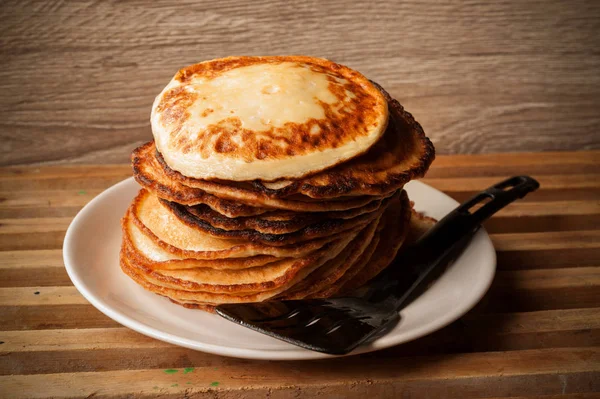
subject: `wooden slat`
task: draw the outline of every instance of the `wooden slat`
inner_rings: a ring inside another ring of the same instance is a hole
[[[527,196],[519,201],[528,202],[559,201],[570,201],[574,200],[591,201],[597,200],[600,195],[600,190],[587,188],[573,188],[575,189],[561,190],[545,190],[541,189],[535,193],[535,197]],[[457,190],[459,191],[446,191],[445,193],[460,203],[465,202],[481,191],[482,190],[464,191]],[[500,181],[502,179],[496,179],[496,181]]]
[[[26,250],[22,251],[0,251],[0,270],[19,269],[59,268],[63,268],[63,259],[61,250]]]
[[[40,286],[56,286],[71,285],[71,281],[66,272],[63,262],[61,250],[33,250],[31,251],[0,251],[0,287],[17,287]]]
[[[597,265],[600,264],[600,231],[594,230],[590,231],[547,232],[531,233],[497,234],[491,236],[498,255],[498,269],[523,269]]]
[[[15,398],[28,397],[52,397],[59,398],[77,396],[113,397],[131,395],[140,398],[156,396],[158,392],[169,397],[180,395],[239,395],[243,392],[244,397],[262,397],[269,395],[302,397],[306,398],[338,392],[339,385],[353,380],[353,388],[346,391],[348,397],[394,397],[401,392],[405,395],[438,396],[467,391],[470,396],[508,396],[516,392],[522,395],[558,394],[575,392],[592,392],[600,388],[600,348],[571,349],[559,349],[482,353],[427,357],[381,358],[366,356],[350,361],[345,358],[310,362],[276,362],[232,360],[230,364],[215,366],[209,363],[195,364],[193,371],[186,373],[182,370],[169,374],[162,370],[137,370],[4,376],[0,377],[1,390]],[[360,361],[361,367],[355,367],[355,361]]]
[[[75,287],[71,286],[65,287],[16,287],[0,288],[0,306],[42,306],[65,305],[83,305],[88,303],[78,291]]]
[[[537,202],[544,201],[585,200],[597,200],[600,196],[600,182],[597,178],[597,174],[579,174],[575,175],[545,175],[535,176],[540,183],[540,187],[537,191],[526,196],[523,201]],[[488,177],[435,178],[426,177],[422,181],[446,193],[458,201],[461,202],[471,197],[483,189],[488,187],[511,175],[506,176]]]
[[[540,190],[530,194],[531,197],[538,197],[541,191],[558,190],[583,189],[589,189],[600,190],[600,181],[598,181],[595,174],[579,174],[575,175],[543,175],[536,178],[540,184]],[[446,192],[467,191],[477,191],[488,187],[498,182],[499,177],[460,177],[456,178],[424,178],[422,181]]]
[[[56,231],[65,231],[73,218],[68,217],[62,218],[32,218],[10,219],[4,219],[0,220],[0,234],[7,236],[28,233],[44,233]]]
[[[229,359],[177,347],[161,341],[155,340],[122,327],[62,330],[0,331],[0,355],[4,361],[0,366],[0,374],[34,374],[57,372],[78,372],[99,370],[119,370],[132,368],[188,367],[193,365],[210,363],[216,366],[227,363]],[[600,308],[576,310],[562,310],[494,315],[471,314],[462,320],[433,334],[410,343],[377,353],[378,358],[428,354],[457,353],[462,352],[535,349],[567,347],[588,347],[600,345]]]
[[[55,329],[95,328],[112,327],[116,327],[120,325],[89,304],[85,305],[55,305],[51,307],[45,306],[0,306],[0,325],[3,330],[22,330]]]
[[[73,285],[63,265],[60,267],[24,268],[18,269],[12,269],[0,268],[0,287],[25,287],[38,286],[42,287],[55,286],[66,286]]]
[[[18,218],[72,217],[86,204],[103,191],[99,189],[74,190],[51,190],[23,191],[19,190],[0,192],[0,219]]]
[[[583,309],[553,310],[496,314],[485,314],[471,312],[456,323],[462,325],[463,339],[469,343],[469,349],[473,351],[502,351],[524,349],[532,349],[568,347],[600,346],[596,343],[600,340],[600,308]]]
[[[600,231],[593,230],[591,231],[559,232],[527,233],[523,234],[518,233],[512,234],[493,235],[492,238],[495,246],[498,251],[513,250],[528,250],[533,251],[543,249],[556,249],[577,248],[583,250],[590,248],[593,249],[598,248],[598,238],[600,238]]]
[[[581,152],[552,152],[520,153],[476,154],[438,155],[427,174],[427,178],[468,177],[480,177],[522,175],[540,176],[545,175],[562,175],[600,173],[600,151],[583,151]]]
[[[584,268],[550,269],[546,270],[528,270],[502,271],[498,273],[493,283],[489,294],[491,298],[487,304],[486,311],[500,311],[505,312],[542,310],[553,309],[565,309],[595,307],[600,307],[600,267],[586,267]]]
[[[546,270],[532,270],[502,271],[498,273],[495,281],[498,286],[508,289],[526,290],[531,289],[551,289],[564,287],[577,288],[592,287],[600,285],[600,267],[582,267],[580,268],[573,268]]]
[[[600,225],[600,200],[595,201],[558,201],[536,202],[515,202],[483,224],[489,233],[509,233],[542,232],[578,230],[592,230]]]
[[[0,220],[0,251],[11,250],[40,249],[50,249],[61,248],[66,230],[72,220],[71,216],[61,218],[36,218],[4,219]]]
[[[91,167],[87,166],[82,167],[76,166],[60,166],[33,168],[20,168],[16,167],[2,168],[0,171],[0,191],[29,190],[40,190],[44,189],[59,190],[73,190],[73,191],[93,189],[105,189],[118,182],[131,176],[132,172],[131,167],[127,165],[103,165]]]
[[[116,328],[63,329],[49,330],[13,331],[0,331],[0,339],[3,343],[0,347],[1,354],[25,352],[54,352],[69,351],[117,349],[137,349],[174,348],[174,345],[145,336],[125,327]]]

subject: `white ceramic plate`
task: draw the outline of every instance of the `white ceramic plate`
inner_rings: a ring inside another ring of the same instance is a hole
[[[85,206],[73,220],[67,231],[63,248],[64,262],[71,280],[84,297],[104,314],[125,326],[154,338],[185,347],[221,355],[256,359],[287,360],[324,358],[332,356],[306,350],[236,325],[216,315],[197,310],[186,309],[141,288],[120,270],[118,259],[121,238],[120,219],[139,188],[132,177],[105,191]],[[488,289],[494,276],[496,260],[493,246],[485,231],[480,230],[458,260],[423,294],[401,311],[402,321],[387,334],[369,345],[358,348],[352,354],[364,353],[382,349],[418,338],[441,328],[461,317],[479,301]],[[439,191],[419,182],[411,182],[406,187],[410,198],[415,202],[417,210],[439,219],[457,206],[457,202]]]

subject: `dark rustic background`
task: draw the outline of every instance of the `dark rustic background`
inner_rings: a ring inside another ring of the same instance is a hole
[[[250,54],[305,54],[325,57],[349,65],[382,84],[414,114],[434,141],[440,153],[466,153],[600,148],[600,0],[496,1],[333,1],[238,0],[198,1],[48,1],[21,0],[0,2],[0,165],[52,162],[127,162],[129,153],[135,145],[150,139],[149,114],[152,100],[180,67],[203,60],[229,55]]]

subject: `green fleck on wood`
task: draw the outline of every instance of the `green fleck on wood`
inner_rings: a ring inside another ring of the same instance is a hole
[[[172,384],[171,387],[176,387],[179,385],[177,384]]]
[[[185,383],[188,384],[188,385],[193,383],[191,382],[188,381],[188,382]]]
[[[174,374],[178,372],[178,370],[176,369],[168,369],[164,370],[165,373],[170,374]]]
[[[80,190],[79,192],[78,190],[78,195],[84,195],[88,193],[84,190]]]
[[[183,371],[185,375],[186,374],[194,371],[194,367],[186,367],[186,369],[185,367]]]
[[[213,382],[209,385],[211,386],[214,386],[215,387],[219,385],[219,382],[217,381]]]

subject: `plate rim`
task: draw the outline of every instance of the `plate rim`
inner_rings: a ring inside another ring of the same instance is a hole
[[[105,315],[124,326],[142,334],[165,342],[195,350],[218,355],[238,358],[268,360],[311,360],[349,356],[376,351],[412,341],[441,329],[462,317],[476,305],[488,291],[494,279],[497,263],[496,253],[492,241],[483,227],[476,234],[474,238],[481,241],[480,245],[488,246],[491,266],[486,280],[477,286],[479,292],[469,301],[464,303],[458,312],[451,313],[402,334],[396,339],[384,336],[367,346],[362,346],[346,355],[330,355],[297,347],[270,349],[257,349],[243,348],[212,344],[186,338],[162,331],[156,327],[135,319],[105,303],[90,290],[74,265],[75,261],[71,258],[76,235],[87,213],[112,193],[133,183],[137,184],[132,176],[111,186],[99,194],[89,202],[78,212],[69,225],[63,241],[63,262],[68,275],[76,289],[93,306]],[[444,193],[420,181],[412,181],[408,184],[425,186],[435,191],[456,205],[460,204]]]

